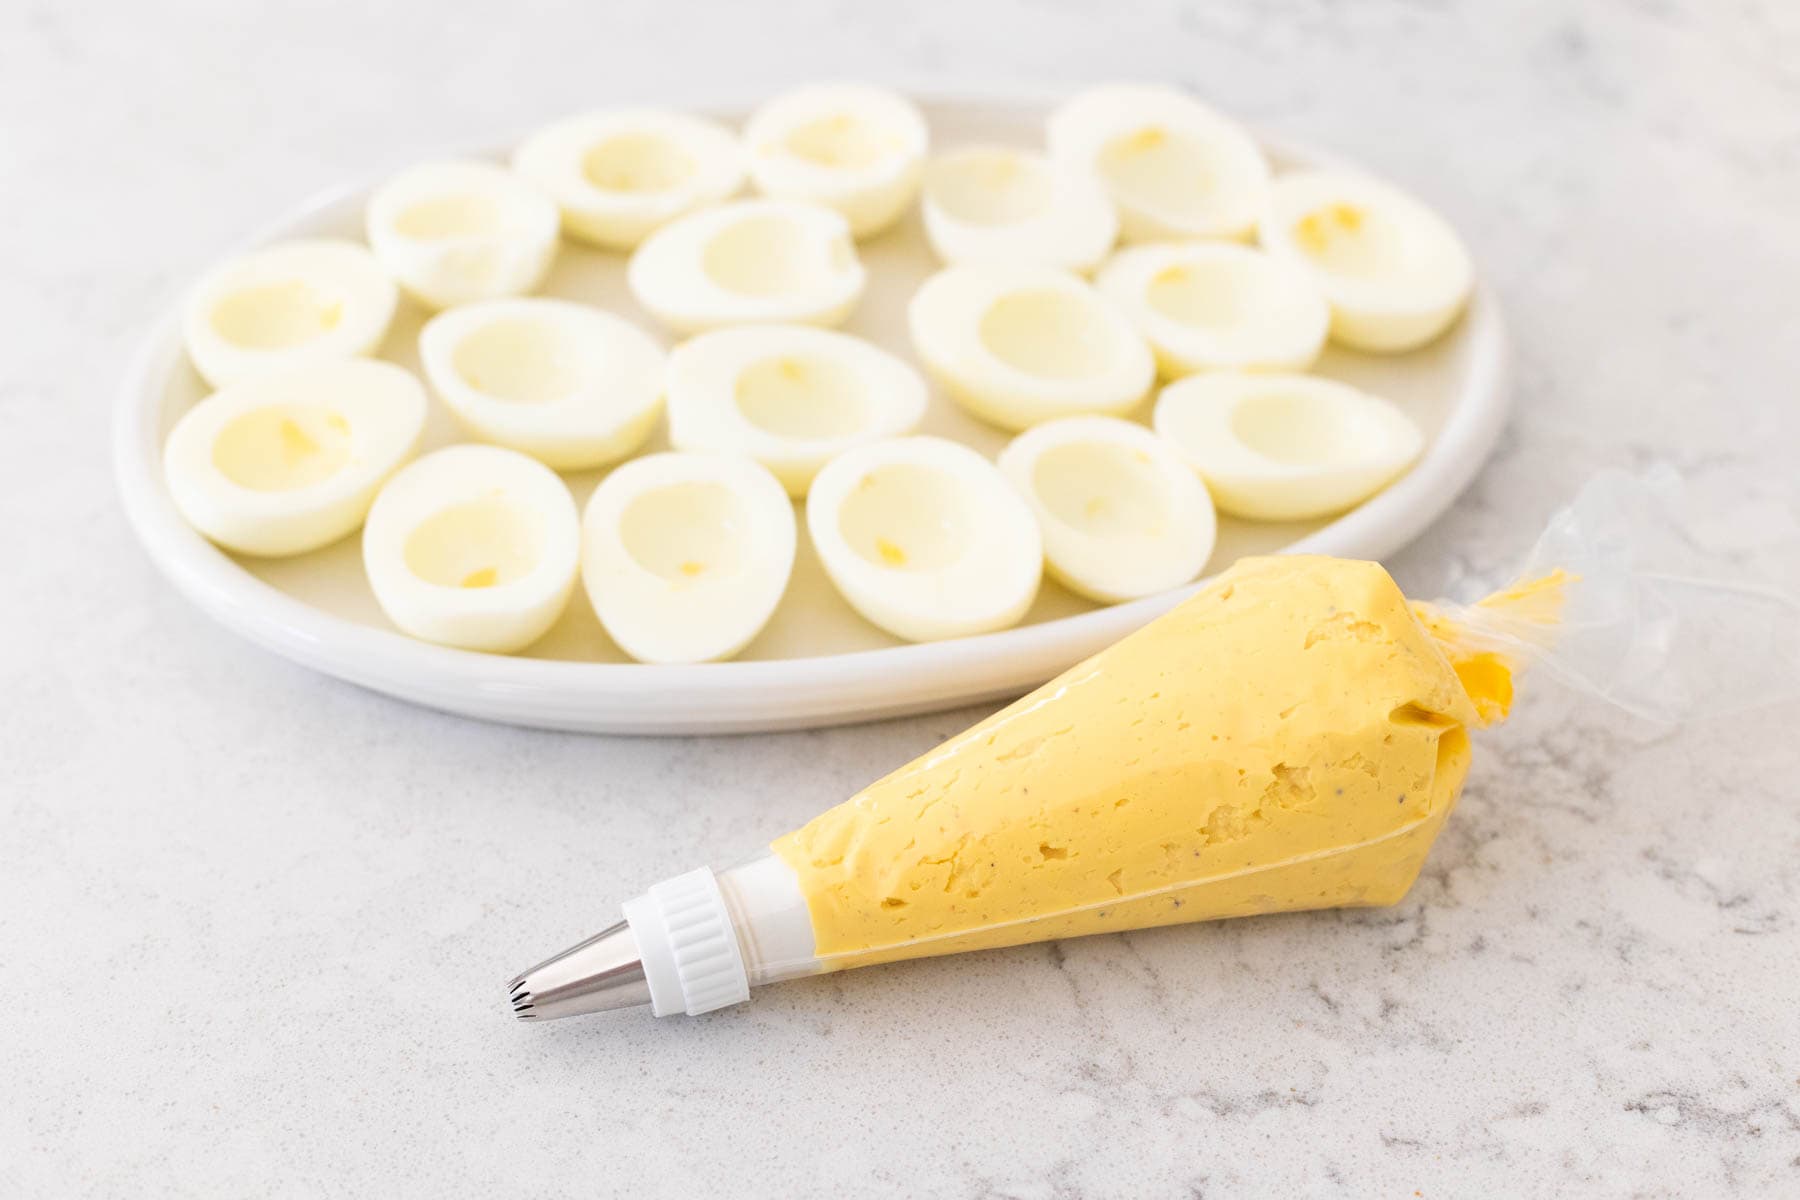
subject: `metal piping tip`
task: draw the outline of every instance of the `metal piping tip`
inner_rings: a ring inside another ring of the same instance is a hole
[[[545,1020],[650,1004],[651,996],[637,944],[628,924],[624,920],[515,977],[508,985],[509,999],[515,1015],[522,1020]]]

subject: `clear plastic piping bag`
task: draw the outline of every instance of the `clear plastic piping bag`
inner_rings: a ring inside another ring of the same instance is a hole
[[[1643,719],[1663,723],[1686,722],[1800,698],[1800,601],[1777,589],[1712,575],[1718,564],[1687,533],[1682,481],[1665,467],[1639,476],[1612,469],[1592,477],[1570,504],[1555,513],[1514,576],[1512,587],[1466,604],[1443,599],[1414,605],[1431,623],[1432,634],[1453,657],[1492,652],[1518,671],[1537,672]],[[889,959],[930,956],[941,943],[980,941],[1003,945],[1055,938],[1068,921],[1111,910],[1135,910],[1149,918],[1122,928],[1176,923],[1175,914],[1154,911],[1202,882],[1209,887],[1278,872],[1314,870],[1329,878],[1335,864],[1403,857],[1420,854],[1434,837],[1444,814],[1429,813],[1377,835],[1288,860],[1175,881],[970,929],[956,929],[864,950],[762,962],[760,974],[769,981]]]
[[[702,869],[663,882],[626,906],[627,921],[516,979],[514,1009],[526,1018],[569,1015],[648,1001],[657,1014],[703,1012],[747,999],[755,985],[885,961],[1259,913],[1395,903],[1405,894],[1456,800],[1473,752],[1467,729],[1506,715],[1514,673],[1527,669],[1656,723],[1682,722],[1800,698],[1800,602],[1779,590],[1736,580],[1686,532],[1688,512],[1674,471],[1600,473],[1549,523],[1509,588],[1472,602],[1406,602],[1379,568],[1340,562],[1322,585],[1303,564],[1264,563],[1184,602],[1133,638],[1161,639],[1108,649],[723,873]],[[1233,622],[1268,619],[1262,645]]]

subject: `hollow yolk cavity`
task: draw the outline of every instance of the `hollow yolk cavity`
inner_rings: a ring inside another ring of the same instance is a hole
[[[625,193],[655,193],[673,190],[690,180],[697,170],[694,160],[679,146],[667,139],[639,133],[614,135],[593,147],[582,159],[582,174],[589,183],[600,190]]]
[[[1017,371],[1045,378],[1068,380],[1090,378],[1104,374],[1114,362],[1114,347],[1104,320],[1085,297],[1060,290],[1044,289],[1009,293],[996,300],[983,315],[978,328],[979,337],[993,355]]]
[[[477,590],[503,585],[527,576],[541,558],[541,534],[538,524],[526,510],[496,494],[446,508],[422,521],[407,538],[403,556],[409,569],[423,581],[444,587]]]
[[[226,296],[215,305],[211,318],[215,330],[230,343],[249,349],[274,350],[295,347],[333,331],[343,318],[343,301],[300,279],[241,289]]]
[[[899,150],[899,140],[887,131],[849,114],[836,114],[802,124],[788,134],[784,145],[791,154],[812,164],[828,168],[858,170],[872,167]]]
[[[283,492],[311,486],[332,477],[348,463],[352,448],[351,426],[340,413],[318,405],[273,405],[246,412],[224,426],[214,443],[212,457],[215,468],[236,485],[260,492]]]
[[[644,492],[629,503],[620,518],[620,536],[627,551],[640,567],[674,584],[694,581],[709,574],[730,574],[741,568],[750,521],[742,498],[722,484],[696,481],[671,484]]]
[[[865,560],[877,566],[923,571],[941,570],[963,556],[971,536],[967,523],[968,502],[962,484],[949,472],[932,467],[904,463],[885,466],[870,472],[845,499],[839,513],[839,528],[849,546]]]
[[[1388,275],[1404,269],[1407,257],[1405,241],[1393,224],[1372,210],[1348,202],[1340,202],[1316,209],[1300,218],[1293,227],[1293,239],[1302,251],[1321,267],[1334,274],[1366,278]]]
[[[736,403],[744,418],[759,429],[779,437],[801,440],[833,439],[856,433],[865,424],[862,382],[856,372],[832,358],[790,355],[760,360],[745,368],[737,378]]]
[[[1211,200],[1214,186],[1212,165],[1204,148],[1187,138],[1158,126],[1146,126],[1114,140],[1102,148],[1096,164],[1116,195],[1126,201],[1148,209],[1174,213],[1203,209]]]

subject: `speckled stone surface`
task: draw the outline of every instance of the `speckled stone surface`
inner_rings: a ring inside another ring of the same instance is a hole
[[[1543,688],[1513,725],[1486,738],[1462,805],[1413,894],[1394,910],[1290,916],[1063,943],[861,972],[767,990],[747,1007],[683,1023],[634,1014],[534,1028],[512,1021],[499,986],[514,970],[607,922],[628,890],[700,861],[726,862],[957,729],[978,712],[782,737],[617,741],[487,727],[412,709],[293,668],[215,629],[166,588],[131,541],[108,481],[108,406],[132,339],[189,276],[251,227],[315,188],[605,99],[743,97],[814,76],[864,75],[955,90],[1038,89],[1127,74],[1178,79],[1274,130],[1340,149],[1418,189],[1462,228],[1507,305],[1517,341],[1518,415],[1495,460],[1456,509],[1393,566],[1409,588],[1502,571],[1554,505],[1598,466],[1672,460],[1691,476],[1707,536],[1745,571],[1799,588],[1800,10],[1786,0],[1383,4],[614,4],[113,4],[19,0],[0,9],[0,679],[0,1078],[0,1192],[9,1195],[493,1195],[1392,1196],[1800,1194],[1800,758],[1793,707],[1660,735]]]

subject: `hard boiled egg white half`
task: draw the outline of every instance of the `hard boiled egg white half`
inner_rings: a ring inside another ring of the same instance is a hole
[[[1095,283],[1101,292],[1114,302],[1152,346],[1163,374],[1171,379],[1205,370],[1236,368],[1301,370],[1311,365],[1324,346],[1330,323],[1330,308],[1310,274],[1289,261],[1231,242],[1146,244],[1122,250],[1102,268]]]
[[[936,255],[947,263],[990,262],[1054,266],[1076,271],[1091,270],[1108,253],[1118,234],[1118,220],[1110,197],[1094,175],[1056,167],[1043,155],[1007,147],[975,146],[954,151],[934,159],[925,172],[921,206],[927,236]]]
[[[1021,619],[1034,600],[1042,573],[1043,546],[1036,518],[994,465],[965,445],[934,437],[907,437],[855,447],[827,464],[815,480],[807,501],[807,527],[822,564],[839,592],[866,620],[910,642],[960,637],[1009,627]]]
[[[928,406],[926,381],[908,363],[859,338],[804,326],[752,326],[704,333],[677,347],[669,359],[668,398],[671,442],[677,449],[737,454],[752,458],[771,470],[792,496],[804,496],[824,462],[854,445],[913,432]]]
[[[753,114],[744,131],[755,188],[769,197],[821,204],[843,214],[856,238],[870,237],[895,223],[916,195],[929,140],[926,122],[916,106],[904,97],[887,90],[860,84],[822,84],[795,89],[771,100]]]
[[[830,327],[843,322],[862,294],[868,276],[856,253],[847,223],[837,212],[816,205],[765,200],[736,202],[686,215],[652,234],[631,257],[627,281],[638,302],[665,324],[685,335],[729,325],[756,323],[798,323]]]
[[[482,301],[440,314],[425,325],[420,337],[420,359],[432,387],[464,428],[479,439],[527,453],[557,470],[581,469],[616,461],[636,451],[648,439],[661,410],[665,354],[655,339],[630,322],[588,306],[544,297]]]
[[[1337,381],[1301,374],[1224,372],[1187,378],[1164,389],[1154,409],[1154,429],[1172,442],[1205,480],[1218,507],[1227,513],[1256,520],[1304,520],[1337,512],[1357,504],[1387,485],[1416,459],[1425,442],[1420,428],[1394,404]]]
[[[564,230],[574,238],[607,248],[632,249],[653,231],[687,212],[727,199],[739,190],[744,179],[743,155],[736,135],[714,121],[659,108],[628,108],[584,114],[552,124],[531,136],[514,152],[514,169],[549,195],[561,209]]]
[[[1122,235],[1127,242],[1211,237],[1244,238],[1251,232],[1264,205],[1269,174],[1267,161],[1253,139],[1236,123],[1175,88],[1151,85],[1107,85],[1079,93],[1050,114],[1046,134],[1051,156],[1070,169],[1096,174],[1106,185],[1119,209]]]
[[[256,374],[373,353],[385,338],[397,305],[397,289],[370,251],[354,242],[332,239],[303,239],[273,244],[229,260],[206,274],[188,296],[183,312],[183,336],[192,363],[208,383],[218,388]]]
[[[1141,425],[1108,417],[1072,417],[1040,425],[1016,437],[1001,453],[997,466],[1033,510],[1041,527],[1049,572],[1069,589],[1103,604],[1154,594],[1190,582],[1204,567],[1215,541],[1216,522],[1212,501],[1193,470],[1170,444]]]
[[[582,572],[589,600],[609,635],[633,658],[646,663],[691,663],[729,658],[744,648],[765,626],[787,587],[796,548],[796,520],[786,492],[769,470],[747,459],[715,454],[664,453],[633,460],[610,473],[590,498],[583,522]]]
[[[987,422],[1015,431],[1058,417],[1080,414],[1122,414],[1137,406],[1154,382],[1156,364],[1146,343],[1116,306],[1078,277],[1053,268],[981,265],[948,267],[929,278],[914,295],[908,310],[911,339],[920,358],[957,403]]]
[[[363,531],[365,571],[379,605],[398,628],[419,639],[464,649],[504,653],[521,650],[542,636],[564,611],[577,575],[580,540],[577,506],[564,483],[550,468],[518,452],[494,446],[467,444],[448,447],[421,458],[394,476],[377,496]]]
[[[556,252],[560,218],[555,204],[541,191],[517,175],[492,164],[471,160],[416,165],[376,189],[366,208],[366,237],[384,267],[415,300],[432,309],[534,291],[542,281]]]
[[[179,419],[164,445],[165,476],[173,501],[186,520],[213,541],[241,553],[263,556],[297,555],[334,542],[361,525],[379,486],[414,453],[425,423],[427,404],[423,388],[409,372],[386,362],[348,359],[261,375],[232,384],[201,401]]]
[[[1426,344],[1445,330],[1466,306],[1474,280],[1469,255],[1453,229],[1429,208],[1398,189],[1374,179],[1344,172],[1307,171],[1276,177],[1258,235],[1268,250],[1301,266],[1313,276],[1332,307],[1332,339],[1352,348],[1377,352],[1403,352]]]

